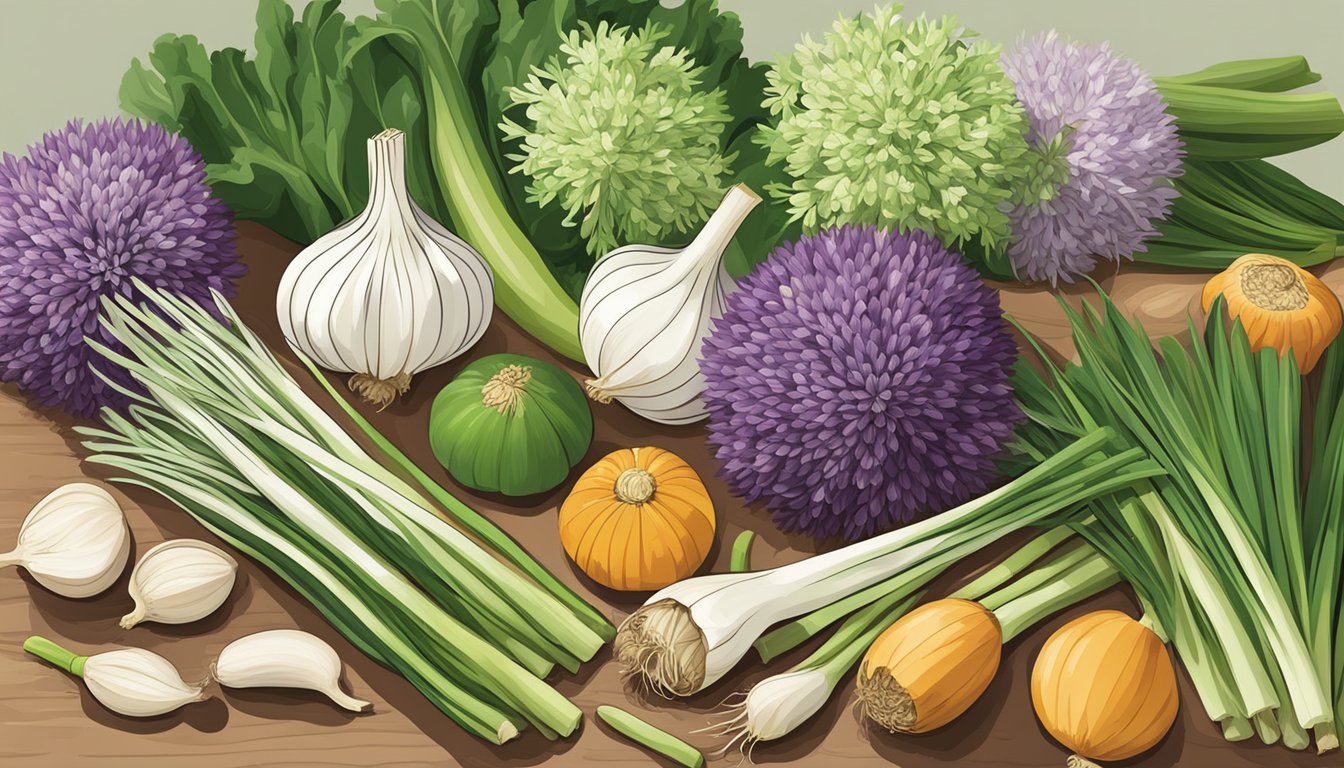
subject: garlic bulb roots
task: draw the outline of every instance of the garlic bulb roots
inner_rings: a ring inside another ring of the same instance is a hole
[[[231,593],[235,582],[237,562],[224,551],[205,542],[191,539],[178,539],[161,543],[144,554],[136,565],[131,576],[129,591],[135,603],[133,611],[121,619],[121,626],[128,629],[144,621],[151,621],[168,624],[183,624],[202,619],[220,607]]]
[[[77,655],[42,637],[34,636],[24,641],[24,650],[63,670],[82,678],[89,691],[102,705],[115,712],[132,717],[150,717],[169,713],[188,703],[204,700],[206,682],[186,683],[170,661],[150,651],[137,648],[126,648],[89,656]]]
[[[54,490],[35,505],[22,524],[15,549],[0,556],[0,566],[21,565],[44,587],[65,597],[84,598],[99,594],[109,589],[124,570],[129,557],[130,535],[125,518],[115,499],[103,488],[87,483],[70,483]]]
[[[277,315],[286,340],[294,347],[323,367],[352,374],[348,386],[368,402],[385,407],[408,390],[413,374],[448,361],[468,350],[484,334],[492,313],[494,291],[493,276],[481,255],[422,211],[410,197],[405,180],[405,137],[401,131],[389,129],[368,140],[370,190],[368,206],[358,216],[318,239],[295,258],[282,277],[277,296]]]
[[[372,709],[372,704],[349,695],[342,690],[339,683],[342,667],[340,658],[331,646],[312,634],[297,630],[281,629],[260,632],[235,640],[223,649],[212,670],[213,675],[223,686],[237,688],[264,687],[299,688],[323,693],[339,706],[350,711],[363,712]]]
[[[699,397],[705,386],[698,363],[702,342],[715,318],[723,314],[725,298],[736,286],[723,265],[723,253],[745,217],[760,201],[760,197],[741,183],[730,190],[693,242],[680,250],[635,244],[614,250],[592,267],[580,301],[580,338],[586,362],[596,375],[586,383],[590,397],[604,403],[615,399],[643,417],[662,424],[690,424],[707,416]]]

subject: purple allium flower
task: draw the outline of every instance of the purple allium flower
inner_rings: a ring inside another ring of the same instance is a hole
[[[22,159],[6,153],[0,161],[0,380],[15,381],[42,405],[60,405],[76,416],[90,416],[102,405],[118,406],[126,401],[88,369],[92,361],[121,384],[133,386],[129,374],[105,361],[83,341],[87,334],[119,350],[99,324],[100,297],[118,294],[133,296],[132,277],[196,300],[207,300],[211,287],[232,294],[232,281],[245,271],[236,259],[230,213],[206,185],[204,163],[185,140],[155,125],[114,120],[85,125],[77,121],[44,136]]]
[[[1182,147],[1172,118],[1152,79],[1130,60],[1115,55],[1106,45],[1082,45],[1063,41],[1053,31],[1022,42],[1002,59],[1004,70],[1015,83],[1018,99],[1025,106],[1030,125],[1029,138],[1045,166],[1038,175],[1062,182],[1062,186],[1027,193],[1010,214],[1014,237],[1008,253],[1017,276],[1027,280],[1069,281],[1094,269],[1098,257],[1117,261],[1145,249],[1144,240],[1156,234],[1155,222],[1165,217],[1177,193],[1169,182],[1181,174]]]
[[[1009,440],[1020,417],[1008,379],[1017,351],[1002,316],[997,296],[959,257],[921,230],[903,234],[873,228],[845,226],[782,245],[728,296],[725,311],[703,344],[701,368],[708,385],[702,396],[709,413],[710,438],[731,488],[750,501],[763,500],[782,529],[855,540],[944,510],[984,492],[995,475],[992,459]]]

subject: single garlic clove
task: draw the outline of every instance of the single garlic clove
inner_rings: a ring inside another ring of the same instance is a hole
[[[725,249],[749,212],[759,203],[761,198],[741,183],[728,191],[722,202],[693,241],[681,250],[634,244],[614,250],[598,262],[590,272],[580,303],[580,338],[585,360],[596,376],[587,382],[589,395],[601,403],[615,399],[644,418],[663,424],[690,424],[708,415],[699,397],[706,384],[697,364],[704,337],[725,308],[725,298],[736,286],[722,264]]]
[[[347,695],[339,685],[342,666],[340,658],[332,647],[312,634],[298,630],[280,629],[259,632],[234,641],[222,650],[212,670],[213,675],[222,685],[235,688],[264,687],[298,688],[321,692],[345,709],[357,712],[369,711],[373,704]]]
[[[185,682],[171,662],[155,653],[139,648],[120,649],[90,656],[79,656],[42,637],[34,636],[24,642],[24,649],[53,665],[82,678],[92,695],[105,707],[120,714],[133,717],[150,717],[169,713],[186,704],[205,699],[204,691],[207,681],[194,684]]]
[[[178,539],[164,542],[150,549],[139,561],[132,572],[128,591],[136,604],[133,611],[121,619],[121,626],[128,629],[143,621],[152,621],[168,624],[183,624],[202,619],[220,607],[231,593],[235,582],[237,562],[224,551],[205,542],[191,539]]]
[[[171,662],[155,653],[140,648],[128,648],[90,656],[85,664],[84,679],[91,693],[106,707],[121,714],[134,717],[149,717],[171,712],[188,703],[204,700],[205,682],[193,684],[185,682]]]
[[[129,557],[130,535],[125,518],[115,499],[101,487],[83,482],[68,484],[54,490],[35,505],[22,524],[15,550],[0,557],[0,565],[18,565],[24,567],[39,584],[55,593],[72,598],[85,598],[99,594],[109,589],[123,571]]]

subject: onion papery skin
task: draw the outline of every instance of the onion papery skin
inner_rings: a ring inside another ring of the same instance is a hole
[[[975,601],[950,598],[926,604],[903,616],[875,640],[861,663],[858,678],[858,697],[866,717],[893,732],[922,733],[944,726],[962,714],[981,697],[999,668],[1003,642],[999,623],[994,614]]]
[[[1175,674],[1168,650],[1154,632],[1120,611],[1105,610],[1090,613],[1065,624],[1045,642],[1034,664],[1031,682],[1033,706],[1043,727],[1064,746],[1087,760],[1113,761],[1127,759],[1145,752],[1162,740],[1174,722],[1180,705]]]

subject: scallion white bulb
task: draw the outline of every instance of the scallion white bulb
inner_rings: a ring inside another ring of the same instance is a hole
[[[132,717],[150,717],[171,712],[188,703],[204,700],[205,682],[193,684],[185,682],[172,663],[158,654],[139,648],[125,648],[88,656],[77,655],[42,637],[33,636],[24,641],[24,650],[63,670],[81,678],[90,692],[102,705],[115,712]]]

